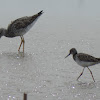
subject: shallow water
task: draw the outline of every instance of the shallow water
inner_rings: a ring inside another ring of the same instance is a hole
[[[94,83],[88,69],[85,69],[83,75],[79,80],[79,82],[75,81],[81,72],[82,68],[74,62],[71,56],[65,59],[65,57],[69,52],[69,51],[73,46],[80,52],[84,52],[100,58],[100,49],[99,45],[100,41],[100,5],[99,7],[100,1],[98,0],[68,0],[56,1],[49,0],[51,1],[40,2],[41,6],[39,6],[39,9],[43,8],[44,13],[39,19],[31,30],[24,36],[25,40],[25,54],[17,51],[20,43],[20,37],[12,38],[1,37],[0,42],[0,100],[23,100],[23,94],[24,92],[28,94],[28,100],[34,100],[32,99],[39,100],[100,100],[100,76],[99,72],[100,68],[99,65],[91,66],[90,68],[92,71],[96,82]],[[1,26],[8,23],[10,18],[15,18],[15,16],[8,15],[3,21],[1,16]],[[37,0],[36,5],[34,3],[32,7],[38,5],[39,0]],[[4,20],[7,19],[7,21]],[[21,50],[22,52],[22,47]]]

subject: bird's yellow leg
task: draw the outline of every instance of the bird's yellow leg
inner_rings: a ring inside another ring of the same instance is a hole
[[[87,67],[91,74],[93,80],[95,83],[95,80],[93,76],[92,71]]]
[[[83,74],[85,67],[84,67],[81,73],[77,79],[77,82],[78,80]]]
[[[24,36],[22,40],[23,44],[23,54],[24,52],[24,45],[25,43]]]
[[[21,47],[21,46],[23,42],[23,38],[21,36],[21,41],[20,45],[18,49],[19,52]]]

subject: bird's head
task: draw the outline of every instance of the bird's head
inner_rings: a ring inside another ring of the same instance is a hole
[[[70,49],[69,54],[64,58],[67,58],[70,54],[74,55],[77,54],[77,50],[75,48],[71,48],[73,49]]]

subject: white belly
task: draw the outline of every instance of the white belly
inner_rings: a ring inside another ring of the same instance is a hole
[[[76,63],[83,67],[86,67],[91,66],[97,63],[92,62],[88,62],[80,61],[76,61]]]
[[[75,60],[77,64],[78,64],[83,67],[86,67],[94,65],[100,62],[92,62],[80,61],[77,57],[76,60]]]

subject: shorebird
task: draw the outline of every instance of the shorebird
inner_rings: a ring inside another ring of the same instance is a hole
[[[90,66],[100,63],[100,58],[96,58],[90,55],[83,53],[77,53],[77,50],[75,48],[71,48],[73,49],[70,49],[69,54],[64,58],[67,58],[71,53],[73,56],[73,58],[76,63],[83,67],[83,69],[81,73],[77,79],[77,80],[81,77],[83,73],[85,68],[87,67],[91,74],[93,80],[95,83],[95,80],[93,76],[92,72],[89,68],[89,66]]]
[[[11,22],[11,24],[9,24],[7,29],[1,28],[0,31],[0,38],[3,36],[11,38],[18,36],[20,36],[21,40],[21,41],[20,45],[18,49],[19,52],[22,44],[23,42],[23,54],[24,52],[24,45],[25,41],[23,35],[28,32],[33,25],[34,25],[38,18],[42,15],[43,11],[44,10],[41,11],[38,13],[32,16],[28,16],[20,18],[17,19]]]

